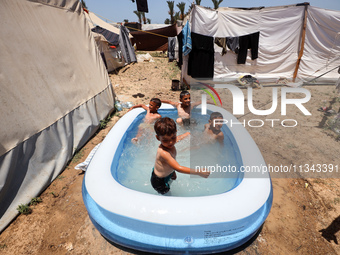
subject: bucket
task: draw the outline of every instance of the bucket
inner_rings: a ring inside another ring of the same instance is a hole
[[[180,81],[178,80],[172,80],[171,90],[172,89],[174,91],[176,91],[180,89]]]

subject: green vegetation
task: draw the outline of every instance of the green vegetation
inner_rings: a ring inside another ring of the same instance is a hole
[[[100,120],[100,124],[99,128],[100,130],[105,129],[107,125],[111,119],[111,116],[109,116],[103,120]]]
[[[76,150],[75,148],[75,152],[73,157],[71,161],[73,162],[71,163],[75,163],[79,162],[80,159],[84,156],[84,152],[82,148],[81,150]]]
[[[32,198],[29,204],[30,205],[35,205],[42,202],[42,199],[39,197],[36,197]]]
[[[53,192],[50,192],[51,196],[52,194],[54,198],[58,197],[59,195]]]
[[[61,180],[62,179],[66,177],[61,175],[56,178],[57,179]]]
[[[26,204],[20,204],[17,209],[20,214],[22,214],[27,215],[32,213],[32,209]]]

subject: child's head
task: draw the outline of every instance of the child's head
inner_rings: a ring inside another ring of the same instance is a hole
[[[177,136],[177,129],[175,121],[170,118],[166,117],[157,120],[154,125],[154,129],[156,133],[156,138],[160,141],[162,145],[168,148],[169,148],[173,147],[176,142]]]
[[[180,101],[183,105],[188,106],[190,106],[191,99],[190,98],[190,93],[187,91],[182,91],[180,94]]]
[[[150,101],[149,106],[150,112],[158,112],[156,111],[160,108],[161,104],[161,100],[157,98],[152,98]]]
[[[222,126],[222,121],[219,121],[217,122],[213,120],[219,119],[223,120],[223,115],[219,112],[214,112],[212,113],[211,113],[209,121],[210,125],[210,128],[216,129],[220,130]]]
[[[183,90],[180,94],[180,101],[184,96],[189,95],[190,97],[190,92],[189,92],[185,90],[184,92]]]

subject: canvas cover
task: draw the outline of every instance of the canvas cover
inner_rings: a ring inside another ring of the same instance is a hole
[[[176,24],[156,29],[149,30],[147,31],[135,31],[131,30],[131,34],[133,37],[132,41],[134,45],[135,44],[136,44],[137,50],[156,51],[163,51],[167,50],[168,46],[168,37],[173,37],[177,35]]]
[[[220,8],[216,11],[199,6],[194,7],[189,17],[191,32],[212,37],[237,37],[254,33],[260,31],[258,54],[257,60],[251,60],[249,49],[246,64],[237,64],[237,55],[230,51],[222,56],[222,48],[215,44],[214,79],[222,79],[237,78],[245,74],[251,74],[259,79],[284,78],[292,79],[301,47],[305,12],[305,5],[298,6],[293,5],[289,6],[250,9]],[[340,12],[307,6],[307,18],[305,40],[303,53],[297,74],[297,78],[307,81],[335,68],[340,65]],[[321,77],[320,80],[334,80],[339,77],[336,69]],[[187,74],[187,66],[188,58],[185,57],[181,75],[189,82],[190,78]]]
[[[104,119],[114,107],[114,93],[106,70],[79,1],[75,0],[64,1],[60,0],[4,0],[1,5],[0,14],[2,21],[0,25],[0,95],[1,109],[0,116],[1,120],[0,131],[0,231],[2,231],[17,214],[18,205],[27,203],[34,197],[40,194],[63,169],[74,153],[79,148],[92,136],[98,127],[100,120]]]
[[[109,43],[105,37],[101,34],[96,33],[92,32],[96,42],[98,48],[102,56],[108,72],[111,72],[117,69],[117,68],[125,66],[126,62],[124,60],[122,56],[122,53],[119,44],[115,47],[111,48]]]

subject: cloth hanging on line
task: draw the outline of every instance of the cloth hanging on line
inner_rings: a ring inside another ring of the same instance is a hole
[[[121,49],[125,62],[129,64],[132,62],[137,62],[137,57],[136,59],[135,51],[132,45],[131,44],[129,37],[129,32],[127,28],[125,26],[121,25],[120,27],[120,31],[119,42]]]
[[[182,31],[177,35],[178,49],[178,66],[182,66],[183,62],[183,55],[182,57],[183,51],[182,52],[183,44],[183,35]]]
[[[147,0],[136,0],[137,7],[137,11],[141,12],[145,12],[148,13],[148,5]]]
[[[191,32],[189,22],[188,20],[182,30],[183,36],[183,44],[182,49],[184,57],[185,56],[187,55],[191,52],[192,48],[192,43]]]
[[[192,49],[189,55],[188,66],[188,75],[190,75],[194,78],[213,78],[214,70],[214,38],[209,36],[201,35],[193,32],[191,33],[192,45]]]
[[[217,37],[215,39],[215,44],[223,48],[222,52],[222,56],[226,54],[227,52],[227,48],[228,48],[235,53],[238,54],[239,50],[239,37],[225,37],[221,38]]]
[[[258,58],[259,37],[260,32],[257,32],[252,34],[241,36],[239,38],[239,50],[237,60],[237,64],[245,64],[247,56],[248,49],[251,49],[251,59],[253,60],[257,58]]]
[[[168,37],[168,54],[169,62],[172,62],[175,58],[175,53],[176,39],[178,38],[174,37]]]

